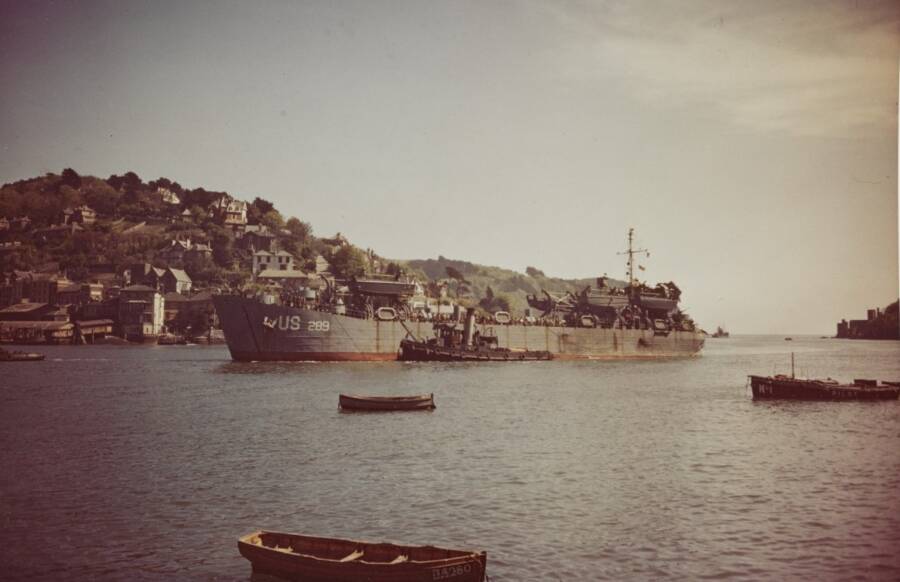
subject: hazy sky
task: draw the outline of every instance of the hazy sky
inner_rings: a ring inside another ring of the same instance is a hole
[[[146,180],[166,176],[186,186],[219,189],[248,200],[258,196],[273,200],[284,213],[309,221],[320,236],[342,231],[355,243],[393,258],[451,257],[522,270],[530,264],[556,276],[622,275],[626,231],[634,226],[640,243],[651,249],[646,278],[677,281],[684,291],[683,305],[707,330],[721,323],[737,333],[789,332],[831,333],[840,317],[863,317],[866,309],[898,298],[897,117],[900,3],[892,1],[528,2],[369,2],[3,2],[0,17],[0,179],[3,183],[69,167],[102,177],[133,170]]]

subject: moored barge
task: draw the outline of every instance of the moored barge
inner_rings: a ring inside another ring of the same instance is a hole
[[[855,379],[852,384],[842,384],[832,379],[803,379],[785,375],[767,376],[749,376],[753,399],[817,400],[833,401],[850,400],[896,400],[900,394],[900,382],[883,382],[880,386],[876,380]]]

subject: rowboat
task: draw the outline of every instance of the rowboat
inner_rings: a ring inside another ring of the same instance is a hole
[[[369,411],[397,411],[420,410],[431,410],[435,408],[433,394],[406,396],[381,396],[351,395],[339,394],[339,407],[344,410]]]
[[[454,550],[427,546],[412,546],[307,536],[280,532],[256,531],[238,539],[238,549],[242,556],[251,562],[253,572],[295,581],[312,582],[430,582],[444,580],[455,582],[483,582],[485,578],[486,552]]]
[[[0,347],[0,362],[27,361],[40,361],[45,359],[45,355],[39,353],[31,352],[12,351],[6,350]]]

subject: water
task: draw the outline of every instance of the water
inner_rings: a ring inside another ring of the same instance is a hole
[[[847,380],[857,377],[900,379],[900,342],[859,342],[805,338],[747,337],[708,341],[702,358],[663,362],[541,362],[506,364],[237,364],[222,347],[47,347],[45,363],[0,364],[0,542],[0,578],[18,580],[250,580],[250,566],[236,551],[236,537],[258,528],[486,550],[492,580],[713,579],[900,580],[900,403],[753,403],[746,387],[746,374],[790,371],[790,351],[796,352],[798,372]],[[435,393],[435,412],[342,415],[336,408],[339,392],[384,394]]]

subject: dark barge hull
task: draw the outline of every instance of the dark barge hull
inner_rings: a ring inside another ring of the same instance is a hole
[[[213,298],[232,358],[237,361],[378,361],[397,360],[401,341],[408,336],[407,329],[415,336],[424,340],[434,337],[432,323],[425,321],[384,321],[358,318],[319,311],[268,304],[234,295],[220,295]],[[651,330],[619,329],[530,325],[479,325],[475,326],[484,336],[489,326],[498,338],[499,347],[517,351],[547,351],[556,359],[653,359],[697,356],[705,340],[700,332],[674,331],[666,335],[657,335]]]
[[[888,386],[875,387],[871,386],[843,385],[817,381],[785,378],[750,376],[751,388],[754,399],[777,399],[815,401],[874,400],[896,400],[900,394],[900,387]]]

